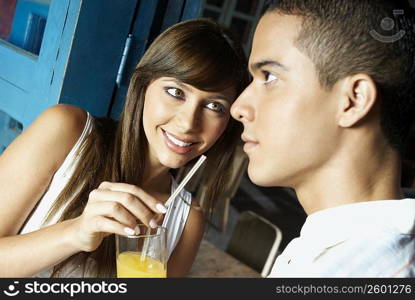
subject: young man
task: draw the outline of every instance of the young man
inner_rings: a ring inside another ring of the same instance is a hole
[[[264,186],[287,186],[295,189],[300,202],[308,215],[299,238],[293,239],[275,263],[269,277],[415,277],[415,199],[405,199],[400,187],[401,151],[414,115],[415,81],[415,24],[413,11],[405,1],[370,0],[281,0],[269,8],[258,24],[254,37],[249,67],[253,80],[233,105],[231,115],[244,124],[244,149],[249,158],[248,174],[254,183]]]

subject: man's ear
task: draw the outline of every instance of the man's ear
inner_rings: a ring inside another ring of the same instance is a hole
[[[344,79],[341,84],[342,96],[339,104],[338,125],[342,127],[350,127],[354,125],[364,118],[371,110],[375,104],[377,96],[377,90],[376,85],[370,76],[363,74],[355,74],[357,75],[350,76]]]

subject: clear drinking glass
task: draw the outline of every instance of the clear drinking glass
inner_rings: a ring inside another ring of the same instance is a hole
[[[167,263],[166,228],[160,226],[153,229],[143,225],[138,225],[140,230],[140,234],[127,236],[116,235],[116,253],[117,275],[118,278],[166,278],[167,272]]]

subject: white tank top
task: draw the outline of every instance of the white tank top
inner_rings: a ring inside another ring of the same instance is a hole
[[[39,201],[33,212],[20,232],[20,234],[28,233],[49,225],[56,224],[64,210],[71,201],[67,201],[57,212],[49,222],[43,224],[45,219],[48,215],[49,211],[57,197],[69,181],[79,161],[78,150],[84,140],[89,134],[93,127],[93,117],[87,112],[87,121],[82,133],[78,140],[69,153],[60,167],[55,173],[46,192]],[[192,198],[191,194],[183,189],[167,209],[162,226],[167,228],[167,249],[169,258],[179,240],[183,231],[191,207],[187,203],[191,204]],[[88,276],[88,272],[84,273],[80,265],[70,267],[65,269],[64,273],[60,273],[62,277],[77,277]],[[49,269],[34,276],[49,277],[53,269]],[[172,180],[171,193],[173,193],[178,186],[173,177]],[[95,263],[91,257],[86,264],[93,264]],[[94,266],[90,266],[85,269],[88,269]]]

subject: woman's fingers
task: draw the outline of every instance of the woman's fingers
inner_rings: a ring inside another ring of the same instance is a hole
[[[112,208],[108,208],[105,212],[106,216],[110,216],[109,213],[115,213],[116,210],[120,209],[120,205],[131,214],[136,219],[138,219],[149,227],[151,220],[155,218],[155,214],[145,205],[138,199],[134,196],[130,194],[121,192],[116,192],[108,190],[98,190],[91,191],[90,198],[90,202],[96,204],[100,206],[102,202],[113,202]]]
[[[150,208],[153,212],[158,213],[162,213],[162,214],[166,213],[167,209],[162,203],[142,189],[134,185],[123,183],[113,183],[105,181],[101,183],[99,189],[105,189],[113,191],[120,192],[128,193],[136,197],[146,204],[146,206]]]
[[[127,193],[133,195],[142,201],[154,212],[160,214],[166,213],[167,209],[162,203],[139,187],[135,185],[124,183],[103,181],[98,188],[109,190],[116,192],[120,192]]]
[[[121,204],[117,202],[111,201],[102,201],[93,203],[90,208],[94,213],[96,215],[111,218],[120,223],[125,227],[132,229],[134,231],[137,224],[136,218]]]
[[[103,202],[113,202],[112,209],[117,211],[122,206],[137,219],[148,226],[153,227],[157,226],[156,216],[152,210],[138,198],[136,196],[129,193],[109,190],[105,189],[95,189],[90,194],[90,203]],[[106,213],[111,212],[109,209]]]
[[[97,232],[101,232],[110,234],[114,233],[120,235],[133,235],[135,232],[133,228],[127,227],[120,223],[114,220],[101,216],[97,216],[95,222],[95,229]]]
[[[137,221],[153,228],[158,225],[157,218],[161,213],[165,213],[167,210],[162,203],[141,189],[133,185],[121,183],[117,183],[103,182],[98,188],[90,192],[88,202],[81,216],[74,219],[73,226],[77,239],[78,247],[83,251],[92,251],[96,249],[102,241],[103,237],[111,233],[123,235],[131,235],[137,232]]]

